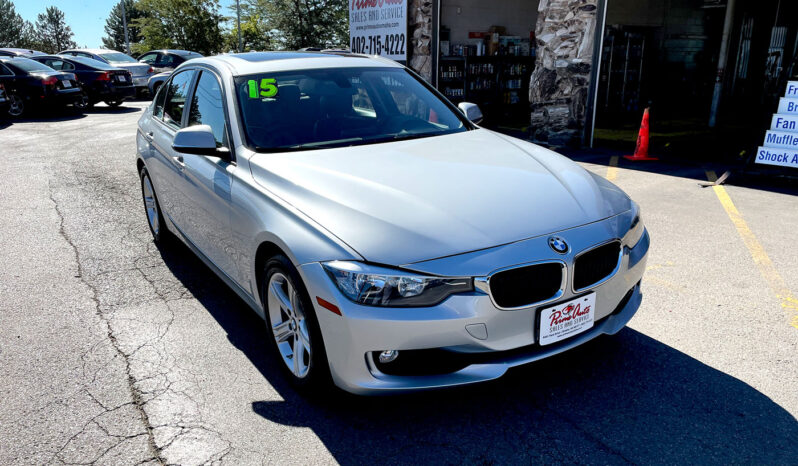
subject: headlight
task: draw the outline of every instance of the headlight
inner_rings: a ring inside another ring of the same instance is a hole
[[[632,219],[629,230],[624,238],[624,242],[628,247],[632,248],[639,242],[645,230],[640,207],[636,202],[632,202]]]
[[[469,278],[460,278],[456,279],[425,276],[403,271],[373,266],[358,262],[335,261],[322,264],[323,268],[342,293],[353,302],[364,305],[386,307],[423,307],[436,305],[454,293],[468,292],[473,290],[473,281]]]

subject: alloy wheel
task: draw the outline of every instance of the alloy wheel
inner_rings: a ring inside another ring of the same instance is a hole
[[[75,107],[79,109],[87,109],[89,106],[89,99],[88,95],[84,92],[82,92],[79,100],[74,103]]]
[[[21,116],[24,112],[24,102],[21,97],[16,94],[10,94],[9,98],[10,104],[8,110],[8,114],[13,117],[17,117]]]
[[[294,376],[301,379],[307,376],[310,370],[311,352],[310,335],[308,326],[297,289],[288,277],[280,272],[276,272],[270,278],[267,291],[269,324],[282,360]]]
[[[145,207],[148,219],[149,225],[155,237],[158,237],[160,230],[160,226],[158,205],[156,201],[152,184],[148,175],[146,173],[142,179],[142,187]]]

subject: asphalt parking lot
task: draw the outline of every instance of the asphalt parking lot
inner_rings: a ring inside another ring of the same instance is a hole
[[[585,156],[579,163],[617,183],[641,204],[652,239],[642,307],[626,329],[562,355],[516,369],[498,381],[466,388],[384,398],[359,398],[335,395],[315,400],[303,399],[283,382],[262,341],[267,337],[259,318],[185,248],[162,253],[153,245],[144,216],[135,164],[135,124],[147,102],[131,102],[115,110],[101,105],[89,113],[0,124],[0,397],[0,464],[97,464],[426,463],[574,463],[635,464],[712,463],[797,464],[798,447],[798,188],[757,185],[702,188],[698,186],[721,167],[641,165],[597,155]]]

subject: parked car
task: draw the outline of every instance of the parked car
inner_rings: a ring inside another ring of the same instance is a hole
[[[202,55],[196,52],[172,49],[164,49],[162,50],[155,50],[147,52],[138,57],[139,61],[147,64],[154,68],[156,73],[161,73],[165,71],[171,71],[184,62],[190,59],[203,57]]]
[[[137,123],[137,162],[146,214],[153,239],[166,249],[170,233],[179,237],[266,321],[275,361],[295,387],[325,387],[329,381],[350,392],[365,394],[455,386],[498,378],[511,367],[542,359],[622,329],[639,308],[649,241],[637,204],[612,183],[548,149],[477,126],[482,114],[474,103],[455,106],[411,70],[388,59],[340,53],[275,52],[228,55],[197,59],[178,67]]]
[[[38,55],[43,55],[46,53],[30,49],[16,48],[0,48],[0,56],[16,57],[19,56],[26,57]]]
[[[0,118],[5,117],[8,113],[9,101],[5,91],[5,85],[0,81]]]
[[[154,97],[160,87],[168,78],[171,75],[172,71],[166,71],[154,75],[149,78],[148,83],[148,87],[150,95]]]
[[[130,72],[110,65],[104,62],[84,57],[60,55],[43,55],[30,58],[44,64],[56,70],[70,72],[76,75],[83,92],[83,99],[79,102],[79,106],[86,108],[90,107],[102,100],[112,107],[117,107],[125,100],[133,98],[135,94],[135,88],[132,83],[132,78]]]
[[[8,114],[13,117],[17,117],[23,114],[29,106],[44,106],[74,104],[80,101],[82,92],[74,74],[55,70],[43,64],[28,58],[18,57],[0,57],[0,82],[4,85],[9,101]]]
[[[134,58],[121,52],[105,49],[71,49],[59,52],[59,55],[63,55],[80,56],[104,62],[116,67],[124,69],[130,72],[133,80],[133,84],[138,92],[147,90],[147,82],[150,76],[155,74],[154,70],[151,66],[139,62]]]

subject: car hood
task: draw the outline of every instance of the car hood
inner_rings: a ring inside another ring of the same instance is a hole
[[[370,261],[384,264],[401,265],[497,246],[597,221],[629,209],[631,201],[621,190],[600,177],[593,175],[568,159],[544,148],[482,129],[454,134],[388,143],[299,152],[254,154],[250,160],[253,177],[258,183],[313,219]]]

